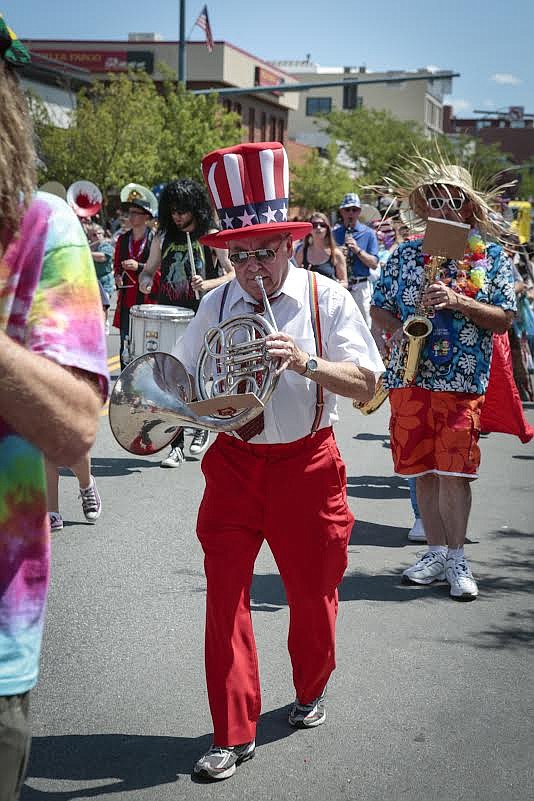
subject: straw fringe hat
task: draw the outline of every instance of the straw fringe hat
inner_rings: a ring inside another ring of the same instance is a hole
[[[516,181],[498,184],[498,180],[505,171],[496,174],[488,178],[477,169],[475,164],[469,169],[446,161],[438,147],[434,159],[422,155],[419,151],[400,166],[393,169],[390,175],[385,177],[379,191],[394,195],[402,205],[409,206],[415,218],[413,222],[416,227],[424,226],[428,214],[427,199],[430,189],[435,186],[455,187],[460,190],[472,205],[475,224],[481,234],[500,241],[507,235],[508,229],[499,211],[499,199],[505,190],[514,186]]]

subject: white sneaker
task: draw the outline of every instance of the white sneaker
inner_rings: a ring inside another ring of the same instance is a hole
[[[206,429],[196,429],[194,432],[193,438],[189,448],[190,455],[197,456],[203,453],[208,448],[210,437],[210,431]]]
[[[408,534],[407,537],[408,540],[414,542],[426,542],[426,535],[423,523],[421,518],[415,518],[414,524]]]
[[[445,580],[445,569],[446,557],[444,553],[427,551],[417,563],[403,571],[402,578],[403,583],[427,585],[435,581],[441,581]]]
[[[185,460],[185,458],[182,449],[179,447],[173,447],[170,452],[168,457],[160,462],[160,467],[169,468],[176,468],[180,466]]]
[[[478,595],[478,588],[468,564],[465,558],[460,560],[454,559],[447,559],[445,571],[446,579],[449,583],[450,587],[450,597],[456,600],[463,601],[473,601]]]

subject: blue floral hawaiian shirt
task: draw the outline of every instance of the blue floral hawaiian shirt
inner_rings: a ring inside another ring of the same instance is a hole
[[[433,328],[423,348],[415,385],[434,391],[447,391],[478,394],[485,394],[488,385],[492,350],[492,332],[477,325],[458,312],[445,310],[437,312],[432,320]],[[381,275],[375,286],[372,304],[393,313],[403,322],[415,312],[422,290],[424,279],[424,257],[421,249],[422,239],[401,244],[382,268]],[[475,300],[515,311],[516,303],[511,261],[499,245],[489,244],[486,251],[488,265],[484,287],[478,291]],[[402,361],[394,348],[386,373],[383,378],[385,388],[392,389],[404,386]],[[453,259],[445,263],[442,272],[443,280],[454,285],[458,265]]]

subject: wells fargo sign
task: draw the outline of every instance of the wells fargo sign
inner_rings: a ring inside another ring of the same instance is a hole
[[[126,51],[66,50],[54,48],[42,48],[31,46],[31,52],[57,61],[64,62],[72,66],[79,67],[94,72],[102,73],[109,72],[122,72],[131,69],[143,69],[148,73],[152,73],[154,66],[154,53],[147,51]]]

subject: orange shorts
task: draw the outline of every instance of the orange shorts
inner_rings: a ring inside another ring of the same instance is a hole
[[[436,392],[418,387],[409,387],[391,390],[389,396],[391,407],[390,434],[395,473],[411,477],[432,473],[477,478],[480,461],[480,450],[478,444],[480,432],[480,414],[485,396],[466,393],[446,392]]]

